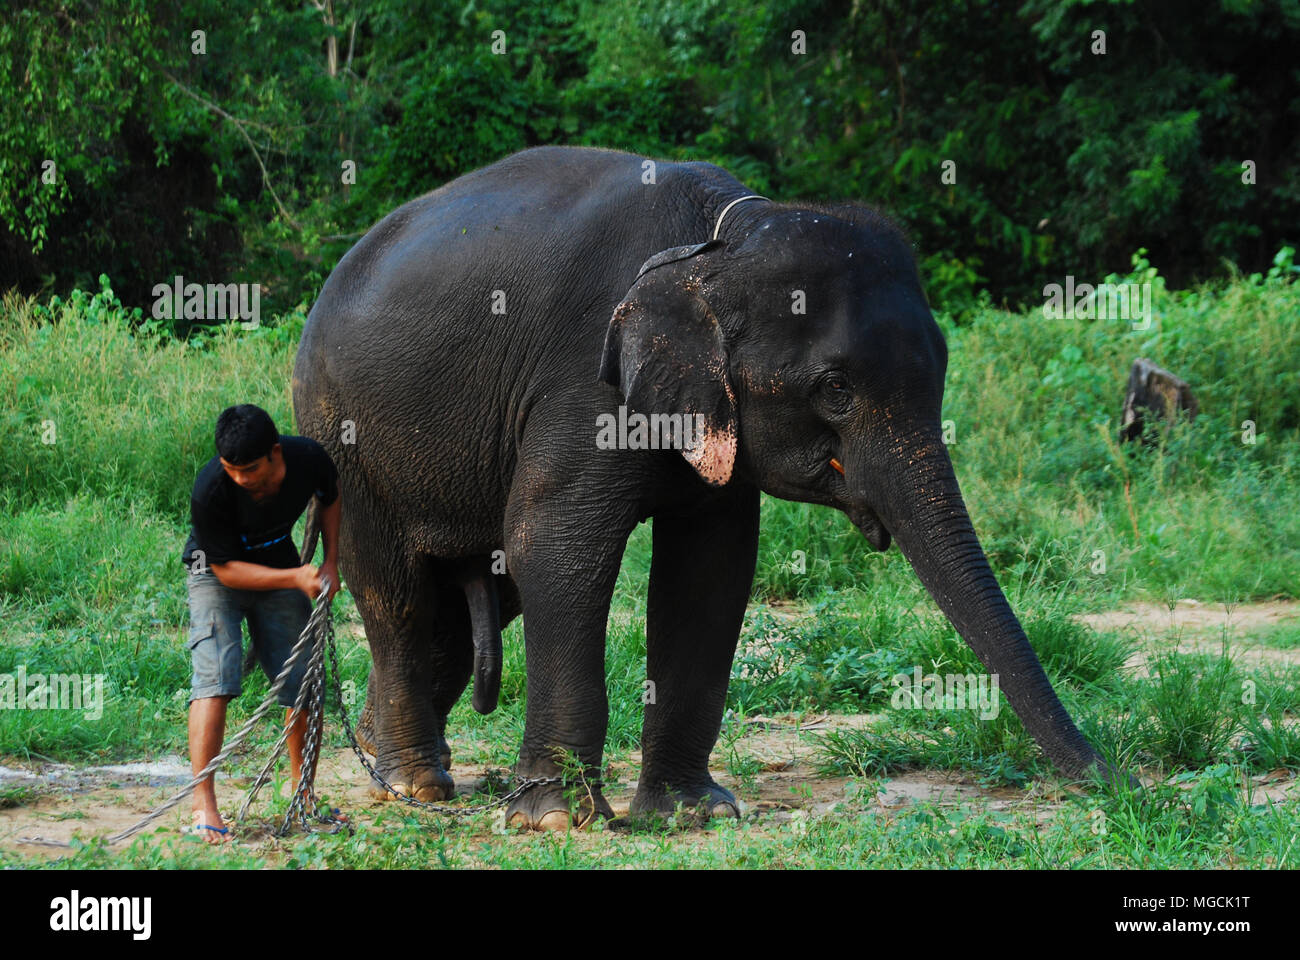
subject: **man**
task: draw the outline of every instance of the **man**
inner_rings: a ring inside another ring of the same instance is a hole
[[[224,736],[227,702],[241,693],[242,651],[241,620],[247,619],[254,652],[271,681],[279,674],[307,621],[326,577],[331,600],[338,588],[337,558],[340,511],[336,469],[325,450],[311,438],[279,435],[270,416],[258,406],[245,404],[224,409],[216,421],[217,454],[198,473],[191,499],[192,531],[181,559],[189,567],[188,590],[191,625],[189,640],[193,669],[188,732],[192,768],[196,776],[220,750]],[[317,496],[325,557],[323,566],[300,565],[291,530],[313,495]],[[193,795],[194,831],[215,845],[231,839],[218,809],[211,775],[197,786]],[[301,775],[305,712],[289,732],[288,745],[295,788]],[[305,656],[286,680],[277,701],[291,708],[306,668]],[[292,710],[285,709],[286,726]]]

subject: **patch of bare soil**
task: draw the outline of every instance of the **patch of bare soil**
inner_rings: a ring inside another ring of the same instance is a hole
[[[1300,649],[1278,649],[1260,641],[1259,635],[1284,625],[1300,623],[1300,602],[1286,600],[1230,605],[1183,599],[1173,607],[1154,603],[1134,603],[1119,610],[1081,615],[1075,618],[1098,630],[1131,632],[1140,642],[1142,648],[1135,652],[1126,663],[1136,676],[1148,675],[1147,661],[1152,654],[1170,649],[1171,641],[1176,641],[1179,652],[1219,654],[1226,638],[1231,656],[1244,667],[1257,668],[1273,665],[1300,666]]]
[[[819,775],[816,769],[817,735],[829,730],[868,727],[880,717],[867,715],[833,715],[816,717],[757,717],[747,721],[744,736],[736,741],[732,768],[750,771],[740,777],[731,774],[721,749],[714,754],[713,776],[740,796],[750,836],[756,839],[790,827],[791,820],[824,817],[873,815],[891,818],[921,802],[940,806],[981,805],[990,810],[1020,812],[1040,822],[1052,819],[1067,799],[1049,785],[1036,784],[1028,788],[985,788],[955,772],[910,770],[878,783],[883,789],[864,801],[853,778]],[[108,836],[133,824],[189,780],[188,765],[175,756],[155,763],[85,768],[0,766],[0,794],[25,786],[32,792],[0,813],[0,847],[30,856],[59,857],[66,849],[21,842],[24,837],[66,841],[73,837]],[[317,792],[348,814],[358,826],[372,826],[380,813],[398,812],[397,805],[378,802],[369,797],[367,776],[350,750],[336,750],[323,756],[317,780]],[[268,867],[282,863],[294,840],[276,840],[264,797],[259,797],[247,822],[233,826],[236,845],[261,852]],[[617,816],[625,816],[636,790],[641,755],[633,752],[625,763],[612,763],[606,795]],[[1253,801],[1300,799],[1300,781],[1284,770],[1253,779]],[[226,820],[231,821],[251,781],[247,778],[226,778],[218,774],[218,793]],[[458,796],[467,797],[477,791],[488,771],[483,765],[453,763]],[[175,837],[184,834],[190,824],[189,799],[147,829]],[[672,842],[688,846],[711,842],[708,832],[689,831],[674,835]],[[595,850],[609,841],[601,833],[574,833],[575,842]],[[500,836],[483,826],[479,830],[485,842],[528,842],[528,834]],[[453,751],[471,746],[453,740]],[[288,784],[280,783],[281,795],[288,796]]]
[[[153,762],[78,768],[62,764],[0,765],[0,793],[7,805],[0,809],[0,846],[22,849],[26,853],[47,852],[54,857],[66,852],[57,848],[18,844],[19,838],[36,836],[67,843],[76,831],[83,836],[112,835],[134,824],[156,805],[191,779],[189,763],[176,756]],[[188,824],[190,807],[187,801],[179,809]],[[159,825],[171,824],[172,816],[159,820]]]
[[[0,767],[0,792],[27,787],[17,804],[0,810],[0,846],[31,856],[57,857],[67,852],[62,848],[22,843],[23,837],[65,841],[73,837],[108,836],[133,824],[190,779],[184,759],[175,757],[154,763],[107,767],[74,768],[61,765]],[[851,815],[861,815],[864,807],[852,778],[819,776],[814,762],[818,734],[832,729],[863,728],[880,718],[866,715],[835,715],[814,717],[760,717],[747,720],[743,736],[736,741],[732,767],[745,770],[740,778],[731,774],[722,747],[714,753],[714,778],[737,793],[752,832],[775,831],[794,819],[838,815],[837,805],[853,802]],[[1031,804],[1045,817],[1061,805],[1036,792],[1010,788],[985,789],[955,773],[919,770],[903,773],[883,782],[884,789],[867,802],[865,810],[888,817],[921,801],[945,805],[984,801],[992,810]],[[360,824],[372,823],[380,813],[397,809],[369,797],[367,775],[350,750],[337,750],[322,757],[316,791]],[[633,752],[625,763],[611,763],[606,795],[617,816],[625,816],[636,791],[641,755]],[[272,865],[283,846],[270,835],[271,819],[260,796],[247,823],[235,825],[236,842],[265,849]],[[230,822],[251,781],[218,775],[217,789],[224,817]],[[489,772],[484,766],[452,762],[458,796],[473,795]],[[182,835],[190,824],[189,799],[148,829],[164,828],[171,835]],[[687,833],[676,835],[686,844],[699,842],[705,835]],[[583,844],[602,842],[598,833],[579,838]],[[469,745],[453,740],[453,751],[467,752]],[[484,830],[484,839],[506,840]],[[281,794],[287,796],[288,784],[281,783]]]

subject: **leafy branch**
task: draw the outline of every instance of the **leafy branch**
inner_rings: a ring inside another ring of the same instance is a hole
[[[183,83],[167,71],[161,73],[182,92],[222,118],[232,123],[251,151],[260,169],[263,184],[274,201],[283,219],[297,230],[303,231],[304,227],[290,214],[272,185],[267,168],[257,147],[245,128],[249,126],[269,130],[266,126],[252,121],[246,121],[234,116],[217,104],[198,93]]]

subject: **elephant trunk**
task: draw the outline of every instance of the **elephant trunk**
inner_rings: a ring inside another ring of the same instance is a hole
[[[947,450],[935,431],[925,429],[906,442],[891,442],[892,460],[870,500],[929,594],[983,663],[1032,737],[1058,769],[1070,777],[1085,778],[1094,766],[1109,775],[1108,768],[1074,724],[1054,690],[995,577],[972,527]],[[865,534],[876,531],[872,509],[848,512]],[[878,468],[873,472],[864,460],[859,464],[844,463],[851,484],[854,465],[860,468],[862,481],[881,476]],[[867,490],[856,494],[857,503],[867,503]]]

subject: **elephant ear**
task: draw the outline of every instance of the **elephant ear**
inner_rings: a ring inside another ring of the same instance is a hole
[[[702,478],[714,487],[726,484],[731,477],[736,459],[738,434],[735,396],[727,376],[727,358],[719,322],[702,294],[701,274],[708,252],[723,246],[722,241],[712,240],[704,243],[667,249],[646,260],[630,290],[614,310],[606,335],[599,379],[619,389],[631,409],[646,414],[676,414],[702,418],[703,431],[692,431],[693,443],[681,453]]]

